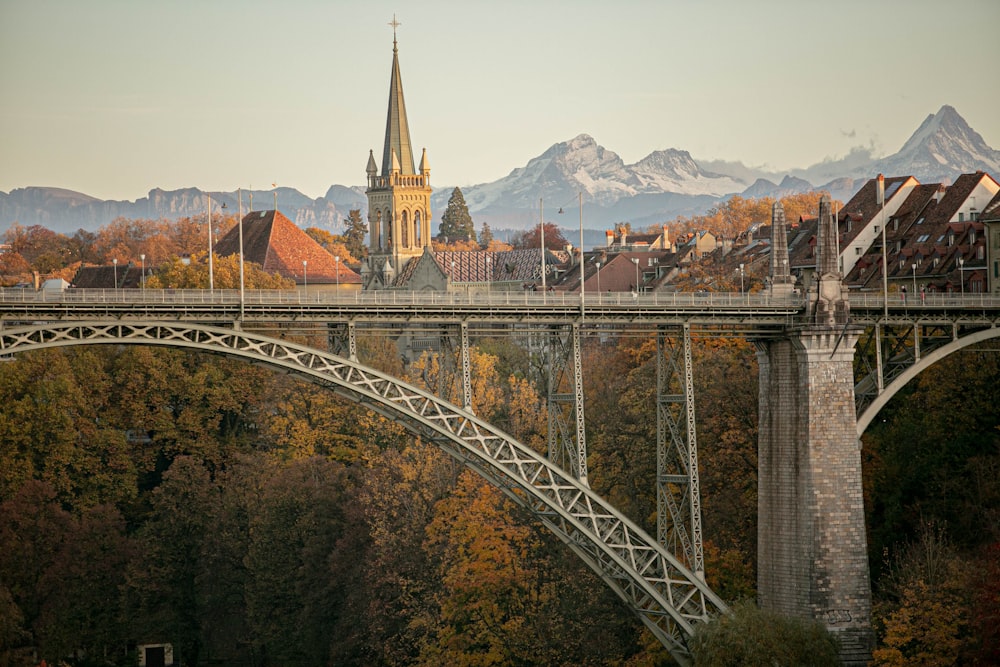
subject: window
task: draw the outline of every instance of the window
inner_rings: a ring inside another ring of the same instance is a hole
[[[947,236],[947,244],[949,247],[955,244],[954,243],[955,236],[953,232],[949,232]]]
[[[983,260],[985,256],[985,246],[981,245],[977,247],[976,255],[977,259]]]
[[[963,212],[959,212],[958,216],[958,220],[959,222],[963,222],[964,220],[964,214]]]
[[[979,217],[979,215],[978,211],[974,208],[970,208],[969,217],[970,221],[977,221]]]
[[[862,248],[860,247],[855,247],[856,256],[860,256],[862,253]]]
[[[918,225],[924,224],[923,223],[925,219],[924,217],[920,217],[916,222],[915,224]]]
[[[970,229],[969,236],[969,242],[970,244],[974,244],[976,240],[976,230],[974,229]]]
[[[893,231],[898,231],[899,223],[899,222],[898,218],[894,218],[893,221]]]
[[[940,261],[940,258],[938,257],[933,258],[932,267],[936,268],[938,265]]]
[[[920,236],[919,236],[916,241],[917,243],[921,243],[926,242],[929,238],[929,234],[924,234]]]

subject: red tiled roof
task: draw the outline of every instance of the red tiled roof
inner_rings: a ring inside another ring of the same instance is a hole
[[[342,262],[337,262],[334,257],[290,220],[278,211],[252,211],[243,218],[243,242],[244,260],[260,264],[266,272],[278,274],[301,284],[307,279],[309,284],[361,284],[361,277]],[[239,254],[239,226],[234,226],[214,247],[215,253],[221,257]]]

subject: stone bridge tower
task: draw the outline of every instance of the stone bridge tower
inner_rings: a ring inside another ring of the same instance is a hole
[[[399,24],[394,19],[391,24],[394,30],[393,54],[386,127],[380,172],[372,150],[369,155],[366,171],[367,175],[368,220],[370,233],[369,256],[361,267],[363,289],[377,289],[388,287],[409,261],[431,249],[430,169],[425,148],[417,171],[414,167],[413,153],[402,87],[395,30]]]
[[[841,642],[841,657],[846,665],[864,665],[870,660],[873,640],[871,625],[871,600],[861,476],[861,461],[854,400],[853,354],[859,331],[848,324],[849,304],[838,268],[838,230],[827,195],[821,200],[817,250],[817,277],[809,293],[806,320],[779,338],[755,341],[760,371],[758,481],[758,594],[761,607],[793,616],[819,619]],[[775,295],[788,289],[787,244],[772,244],[772,284]],[[773,212],[772,239],[786,235],[780,203]]]

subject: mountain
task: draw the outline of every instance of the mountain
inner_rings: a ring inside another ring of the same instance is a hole
[[[833,197],[846,202],[868,178],[880,172],[890,176],[913,175],[923,183],[952,182],[961,174],[982,170],[1000,178],[1000,151],[992,149],[953,107],[947,105],[928,117],[895,154],[878,159],[869,148],[856,147],[843,157],[784,172],[773,172],[736,162],[699,160],[680,149],[656,150],[632,165],[585,134],[556,144],[495,182],[462,187],[464,198],[479,227],[486,220],[495,232],[504,229],[522,229],[538,223],[543,205],[547,220],[560,222],[559,211],[566,213],[564,227],[576,228],[578,194],[583,192],[585,224],[589,229],[604,229],[624,220],[639,228],[684,216],[699,215],[736,193],[744,197],[779,197],[815,189],[829,191]],[[93,231],[120,216],[133,219],[204,216],[206,208],[205,192],[194,188],[171,191],[152,189],[147,197],[134,201],[104,201],[65,189],[31,187],[0,194],[0,231],[17,222],[25,226],[37,224],[68,235],[81,228]],[[366,214],[364,187],[332,185],[323,198],[311,199],[291,188],[243,193],[245,205],[254,197],[257,209],[274,207],[275,191],[280,211],[303,228],[315,226],[339,233],[349,210],[359,208]],[[432,196],[432,209],[439,220],[454,187],[438,187]],[[231,214],[237,210],[237,193],[208,193]]]
[[[577,210],[579,192],[583,193],[588,223],[606,226],[616,221],[628,220],[637,223],[651,217],[659,221],[680,215],[703,211],[706,202],[710,204],[724,195],[742,190],[745,186],[736,179],[702,170],[686,151],[670,149],[654,152],[634,164],[626,165],[617,154],[601,146],[590,135],[583,134],[555,145],[498,181],[463,188],[463,194],[470,211],[481,219],[487,219],[493,227],[504,225],[522,227],[538,220],[540,199],[552,210],[571,208]],[[444,188],[431,200],[435,210],[441,210],[451,192],[451,188]],[[625,211],[633,212],[633,216],[623,217]],[[635,198],[631,205],[620,204]]]
[[[105,201],[65,189],[46,187],[17,188],[8,194],[0,192],[0,231],[16,222],[24,226],[40,225],[61,234],[72,235],[79,229],[93,231],[119,217],[131,219],[175,219],[183,217],[205,217],[208,205],[206,194],[213,200],[213,215],[237,213],[239,205],[237,192],[205,192],[196,188],[167,191],[157,188],[151,189],[146,197],[133,201]],[[337,233],[343,230],[343,222],[352,208],[366,209],[366,200],[363,189],[335,185],[330,188],[325,197],[312,199],[292,188],[263,191],[242,192],[244,211],[248,211],[256,198],[255,208],[273,208],[276,194],[278,207],[301,228],[318,227]]]

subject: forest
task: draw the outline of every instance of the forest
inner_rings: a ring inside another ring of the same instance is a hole
[[[135,665],[137,645],[169,642],[183,665],[670,665],[671,657],[573,553],[494,487],[396,424],[314,385],[251,364],[193,352],[143,347],[82,346],[24,354],[0,362],[0,665]],[[891,402],[863,437],[864,486],[877,638],[875,665],[986,665],[1000,663],[1000,352],[995,342],[957,352],[923,373]],[[737,611],[751,605],[755,594],[757,367],[752,345],[741,339],[695,338],[695,389],[707,580]],[[641,335],[586,338],[584,357],[590,486],[636,522],[655,534],[655,340]],[[0,257],[0,278],[9,285],[31,271],[70,278],[79,262],[127,261],[140,255],[173,285],[201,284],[205,219],[174,222],[118,220],[96,233],[65,237],[40,228],[11,228],[3,239],[12,248]],[[522,339],[482,337],[472,340],[475,413],[540,451],[545,449],[547,417],[542,362]],[[361,361],[455,400],[460,393],[453,360],[432,353],[405,364],[392,338],[367,334],[358,341]],[[326,335],[307,328],[267,332],[323,347]],[[217,257],[215,284],[232,287],[237,273]],[[248,286],[288,287],[260,270],[248,273]],[[733,664],[706,657],[700,664]],[[190,266],[176,259],[190,252]]]

